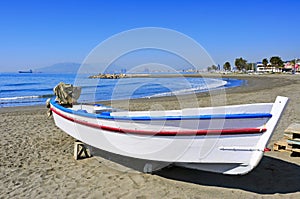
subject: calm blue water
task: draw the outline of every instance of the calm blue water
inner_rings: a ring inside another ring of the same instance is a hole
[[[83,75],[79,77],[74,74],[54,74],[34,73],[30,74],[8,73],[0,73],[0,107],[27,106],[40,105],[44,105],[46,100],[54,95],[53,92],[53,88],[60,82],[71,83],[82,87],[82,93],[79,102],[88,102],[106,100],[142,98],[187,94],[206,91],[209,89],[214,89],[222,86],[229,87],[238,86],[244,83],[240,80],[228,79],[224,80],[216,79],[188,78],[142,78],[108,79],[87,79],[88,75]]]

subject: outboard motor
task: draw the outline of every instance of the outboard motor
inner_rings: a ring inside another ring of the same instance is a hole
[[[55,86],[53,90],[56,97],[56,99],[55,100],[61,105],[65,107],[72,107],[77,101],[80,96],[81,92],[81,87],[76,87],[71,84],[66,84],[62,82],[61,82],[56,86]],[[47,115],[50,117],[52,114],[50,108],[50,100],[49,98],[46,102],[46,106],[49,110],[48,109]]]

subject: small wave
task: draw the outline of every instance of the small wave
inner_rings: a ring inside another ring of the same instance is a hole
[[[21,101],[14,101],[13,103],[9,101],[3,101],[5,102],[0,101],[0,107],[7,107],[19,105],[23,105],[32,104],[30,105],[41,104],[39,103],[43,104],[44,100],[41,100],[41,98],[35,98],[35,100]]]
[[[10,97],[0,98],[0,101],[7,101],[16,100],[29,99],[38,98],[41,96],[19,96],[17,97]]]
[[[47,95],[32,96],[24,96],[8,97],[0,98],[0,102],[7,101],[22,100],[32,99],[39,98],[47,98],[55,96],[52,94],[45,94]]]
[[[2,86],[26,86],[37,85],[41,83],[11,83],[9,84],[5,84]]]
[[[162,97],[169,96],[180,95],[191,94],[199,92],[201,92],[205,91],[219,88],[225,86],[227,83],[227,81],[221,80],[213,80],[214,82],[207,85],[185,89],[181,89],[181,90],[167,92],[155,94],[150,96],[145,96],[144,98]]]
[[[47,88],[37,89],[31,88],[33,89],[27,89],[21,88],[19,89],[6,89],[0,90],[0,93],[4,93],[17,92],[23,92],[27,91],[32,92],[47,91],[52,91],[52,88]]]

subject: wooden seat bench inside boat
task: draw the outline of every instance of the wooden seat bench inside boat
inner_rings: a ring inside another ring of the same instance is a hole
[[[77,111],[82,113],[86,113],[99,114],[109,116],[111,112],[114,112],[118,110],[111,107],[102,106],[98,105],[85,105],[81,104],[79,105],[74,105],[72,109],[72,110]]]

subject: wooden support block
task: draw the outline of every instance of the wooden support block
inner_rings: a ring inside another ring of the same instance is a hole
[[[299,139],[295,138],[297,139],[287,140],[287,143],[293,145],[292,149],[293,148],[300,148],[300,139]]]
[[[92,156],[90,154],[88,151],[88,150],[82,142],[77,140],[76,142],[75,140],[74,147],[74,158],[75,160],[87,158]]]
[[[292,139],[300,139],[300,134],[296,133],[293,133],[292,135]]]
[[[291,133],[284,133],[284,137],[283,138],[287,140],[288,139],[292,139],[293,138],[293,134]]]
[[[286,140],[279,140],[281,141],[276,141],[278,142],[274,143],[273,148],[274,151],[291,151],[292,147],[292,146],[288,144]]]
[[[300,157],[300,149],[294,148],[292,150],[291,157]]]
[[[292,144],[292,150],[291,148],[292,154],[291,152],[291,157],[300,157],[300,138],[294,138],[296,139],[288,140],[287,141],[291,146]]]
[[[297,152],[300,153],[300,149],[292,149],[293,152]]]

